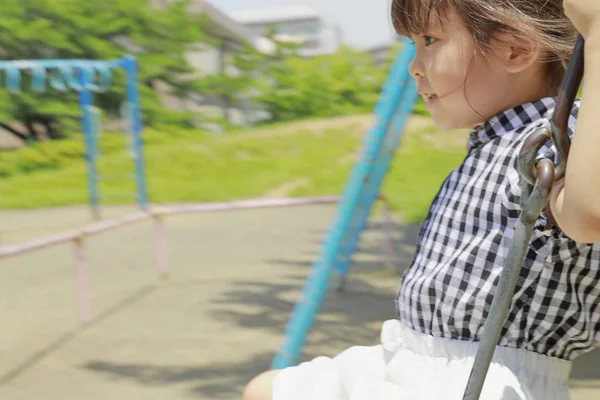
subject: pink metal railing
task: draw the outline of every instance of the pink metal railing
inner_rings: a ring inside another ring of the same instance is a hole
[[[167,240],[165,222],[166,216],[196,213],[265,208],[284,207],[335,203],[340,201],[340,197],[318,197],[314,198],[282,199],[261,199],[214,203],[170,206],[158,207],[147,213],[136,213],[119,218],[90,224],[79,230],[73,230],[13,245],[0,246],[0,259],[6,258],[65,243],[73,242],[74,250],[76,291],[79,314],[82,321],[86,323],[91,321],[93,317],[85,252],[85,238],[94,235],[150,219],[154,220],[154,245],[156,266],[161,277],[166,277],[168,273],[168,263]],[[396,261],[392,234],[392,223],[389,202],[383,195],[377,199],[384,203],[384,219],[385,249],[387,262],[392,264]]]

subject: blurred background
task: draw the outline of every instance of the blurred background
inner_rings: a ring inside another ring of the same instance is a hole
[[[335,200],[300,203],[305,200],[340,195],[375,120],[374,110],[402,43],[389,26],[388,1],[300,0],[102,0],[3,0],[0,7],[0,97],[0,283],[0,399],[237,399],[248,380],[268,368],[281,343],[287,322],[336,212]],[[381,321],[394,317],[393,301],[404,269],[410,264],[419,226],[444,177],[465,157],[468,131],[438,132],[420,100],[411,113],[383,188],[391,213],[376,207],[362,236],[343,293],[332,288],[303,351],[302,359],[336,354],[348,346],[377,344]],[[572,382],[574,400],[599,398],[598,357],[593,352],[576,365]],[[185,210],[190,211],[129,224],[131,217],[152,210]],[[89,71],[93,88],[81,94],[82,71]],[[250,199],[261,207],[238,209],[230,203]],[[290,207],[268,208],[284,198]],[[135,68],[127,69],[123,60],[135,59]]]

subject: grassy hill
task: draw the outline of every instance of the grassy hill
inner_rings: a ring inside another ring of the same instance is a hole
[[[340,194],[349,172],[361,148],[361,141],[374,120],[370,114],[318,120],[311,120],[238,131],[225,135],[216,135],[203,132],[171,130],[145,133],[145,154],[149,195],[153,203],[221,201],[257,197],[290,197]],[[76,139],[54,143],[44,143],[12,153],[0,153],[0,208],[31,208],[83,204],[88,201],[86,171],[82,142]],[[443,179],[465,156],[466,132],[437,132],[431,121],[422,117],[412,117],[382,191],[391,199],[395,209],[410,221],[420,220],[427,213],[427,207]],[[103,138],[103,154],[99,160],[99,171],[103,176],[116,178],[133,172],[133,164],[124,137],[118,134],[106,134]],[[135,190],[133,180],[119,179],[101,180],[100,189],[103,203],[112,204],[132,203]]]

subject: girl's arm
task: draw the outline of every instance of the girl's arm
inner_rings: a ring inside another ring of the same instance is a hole
[[[585,34],[585,54],[582,99],[568,161],[565,179],[553,189],[550,199],[550,207],[557,224],[566,235],[579,242],[586,243],[600,242],[600,24],[589,24]]]

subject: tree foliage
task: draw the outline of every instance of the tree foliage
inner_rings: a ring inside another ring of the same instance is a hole
[[[147,126],[174,125],[188,128],[197,122],[199,116],[184,112],[170,111],[161,105],[157,85],[168,86],[175,97],[186,98],[192,93],[219,99],[229,107],[258,112],[268,116],[267,121],[276,122],[308,117],[323,117],[354,112],[370,112],[374,106],[386,77],[391,61],[375,66],[369,54],[344,46],[334,54],[312,57],[300,57],[295,44],[279,43],[274,54],[259,53],[251,43],[236,44],[228,49],[227,68],[213,75],[198,78],[186,59],[186,51],[201,44],[220,46],[205,31],[204,16],[187,12],[189,0],[111,0],[93,1],[71,0],[3,0],[0,5],[0,60],[44,59],[49,58],[106,60],[119,58],[128,53],[138,57],[143,120]],[[22,92],[13,93],[4,89],[0,90],[0,126],[11,130],[17,135],[35,137],[35,124],[43,124],[52,138],[78,130],[81,119],[77,93],[52,90],[40,93],[30,89],[30,76],[24,76]],[[125,96],[125,73],[115,71],[110,89],[105,93],[95,95],[94,103],[111,116],[117,116]],[[16,130],[8,121],[20,121],[22,130]],[[272,30],[268,35],[272,40],[276,31]]]
[[[273,26],[267,33],[266,38],[277,44],[274,51],[270,54],[261,53],[251,46],[242,47],[233,53],[229,61],[229,69],[220,74],[205,79],[197,85],[198,92],[219,96],[232,106],[241,106],[245,99],[256,110],[264,111],[268,116],[266,122],[278,122],[309,117],[324,117],[355,112],[370,112],[376,103],[390,67],[400,49],[398,45],[393,45],[386,60],[381,64],[377,65],[368,53],[344,45],[332,54],[313,57],[302,57],[297,44],[275,40],[276,30]]]
[[[159,8],[151,7],[148,0],[112,0],[92,1],[70,0],[3,0],[0,5],[0,59],[9,60],[45,59],[49,58],[106,60],[119,58],[128,53],[138,56],[144,122],[148,124],[163,123],[185,124],[190,120],[188,115],[168,111],[160,105],[158,96],[154,88],[158,80],[173,86],[175,95],[184,96],[189,89],[181,76],[192,71],[184,56],[187,45],[204,41],[206,37],[203,31],[202,17],[186,13],[187,1],[168,2]],[[26,76],[23,91],[16,93],[0,90],[0,121],[18,120],[27,126],[34,122],[59,120],[64,130],[72,130],[79,124],[80,112],[76,93],[51,90],[41,93],[30,90]],[[96,96],[95,103],[111,115],[117,114],[124,98],[125,82],[124,73],[114,72],[111,90]]]
[[[389,64],[376,65],[368,54],[345,46],[333,54],[313,57],[303,57],[296,55],[281,57],[270,57],[265,61],[259,78],[255,82],[256,87],[254,93],[253,100],[264,108],[270,115],[271,121],[276,122],[308,117],[324,117],[355,112],[370,112],[377,100],[388,71]]]

